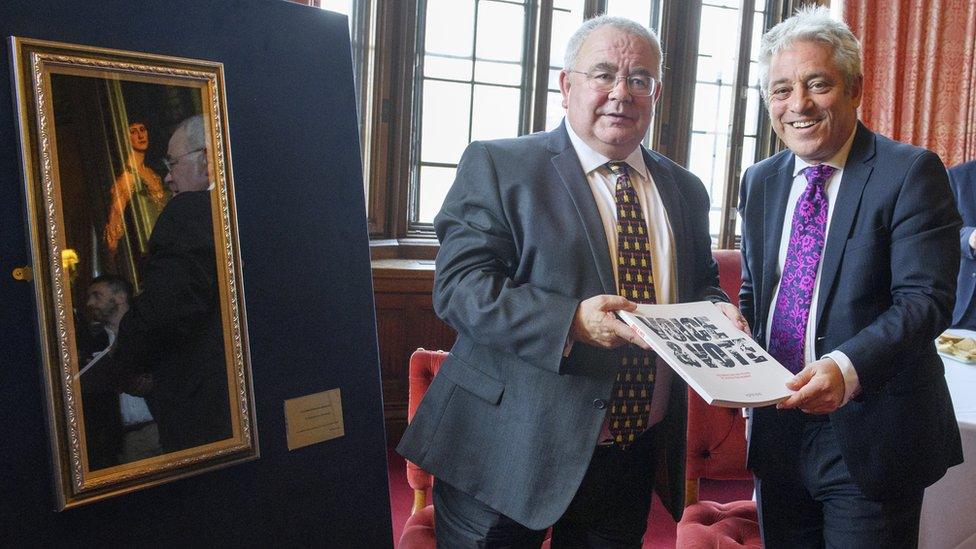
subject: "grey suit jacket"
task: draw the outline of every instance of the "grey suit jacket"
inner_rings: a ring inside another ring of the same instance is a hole
[[[949,466],[962,462],[960,437],[934,339],[949,325],[954,298],[960,221],[941,161],[930,151],[889,140],[859,124],[842,176],[822,259],[816,322],[816,357],[838,349],[850,357],[863,391],[829,416],[845,461],[855,482],[868,498],[883,499],[917,491],[941,477]],[[744,175],[739,203],[742,225],[743,277],[739,305],[753,329],[756,340],[765,345],[766,326],[774,288],[778,280],[777,263],[786,204],[793,179],[794,154],[786,150],[749,168]],[[800,417],[796,410],[783,411],[768,407],[754,410],[750,422],[749,465],[761,479],[796,478]]]
[[[438,258],[433,302],[438,315],[458,331],[458,339],[434,380],[397,450],[427,471],[528,527],[540,529],[553,524],[564,512],[580,484],[598,440],[620,353],[576,343],[568,357],[562,356],[575,309],[581,300],[600,294],[616,294],[612,261],[597,206],[564,127],[553,131],[505,140],[472,143],[461,158],[455,182],[434,222],[441,245]],[[696,177],[651,150],[643,154],[665,205],[674,236],[679,300],[727,299],[718,287],[717,269],[710,253],[707,214],[709,203],[705,189]],[[674,376],[669,411],[659,430],[658,489],[673,515],[681,516],[684,480],[686,386]]]

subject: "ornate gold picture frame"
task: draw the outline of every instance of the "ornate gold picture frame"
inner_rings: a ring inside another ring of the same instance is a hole
[[[60,510],[259,457],[233,189],[223,70],[220,63],[11,37],[10,41],[42,364]]]

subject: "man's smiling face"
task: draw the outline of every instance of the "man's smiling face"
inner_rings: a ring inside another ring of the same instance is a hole
[[[857,109],[861,100],[862,82],[859,76],[850,89],[846,89],[843,74],[834,61],[830,46],[819,42],[800,41],[775,54],[770,61],[769,71],[768,104],[773,129],[786,146],[807,163],[815,164],[828,160],[839,151],[853,131],[857,121]]]

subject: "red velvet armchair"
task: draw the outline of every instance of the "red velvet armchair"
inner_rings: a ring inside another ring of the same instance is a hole
[[[699,478],[728,480],[753,478],[746,467],[745,421],[739,409],[720,408],[708,405],[693,391],[689,389],[688,418],[688,445],[686,467],[686,507],[677,528],[676,547],[725,549],[762,546],[755,502],[747,500],[725,504],[708,501],[698,501]],[[734,304],[738,304],[738,293],[741,282],[741,253],[736,250],[717,250],[712,253],[718,262],[721,285]]]
[[[433,506],[427,504],[427,493],[433,482],[433,476],[411,462],[407,460],[406,465],[407,480],[414,493],[414,501],[410,516],[406,522],[398,545],[399,549],[409,549],[432,548],[437,545],[434,531],[434,513]],[[448,353],[441,351],[430,351],[420,348],[411,355],[409,366],[408,421],[412,420],[418,406]]]
[[[414,491],[414,501],[410,516],[405,523],[402,535],[397,545],[398,549],[431,549],[436,548],[435,525],[435,516],[432,504],[427,504],[427,494],[434,481],[433,476],[411,462],[406,461],[407,482]],[[430,351],[420,348],[411,355],[409,366],[408,422],[412,420],[417,408],[444,360],[449,353],[441,351]],[[549,549],[549,540],[545,539],[540,549]]]

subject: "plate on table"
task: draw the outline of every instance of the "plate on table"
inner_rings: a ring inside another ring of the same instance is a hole
[[[940,355],[967,364],[976,364],[976,342],[973,338],[956,335],[946,332],[939,336],[936,341],[937,350]]]

